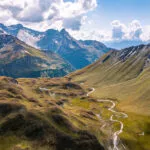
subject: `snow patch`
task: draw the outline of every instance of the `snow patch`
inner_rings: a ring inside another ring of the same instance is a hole
[[[132,56],[136,54],[136,51],[131,51],[128,55],[128,56]]]
[[[60,43],[56,40],[54,40],[54,43],[56,44]]]
[[[28,43],[28,45],[38,48],[36,44],[36,43],[40,40],[41,36],[38,36],[36,37],[29,33],[28,31],[24,30],[20,30],[17,35],[18,38],[26,43]]]
[[[1,27],[0,29],[0,34],[2,35],[3,34],[7,34]]]
[[[72,49],[73,49],[75,48],[76,47],[71,44],[68,46]]]
[[[30,55],[32,55],[32,54],[25,50],[24,51],[24,52]]]

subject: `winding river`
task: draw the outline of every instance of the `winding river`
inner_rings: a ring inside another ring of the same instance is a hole
[[[120,135],[123,131],[124,125],[121,121],[113,119],[113,118],[117,113],[117,116],[121,116],[123,118],[127,118],[128,116],[128,115],[122,112],[118,112],[113,109],[117,106],[116,105],[115,102],[111,100],[97,100],[98,102],[103,103],[103,102],[112,103],[111,107],[107,109],[113,113],[113,115],[111,115],[110,120],[110,121],[119,123],[120,125],[120,129],[117,131],[113,133],[113,150],[119,150],[118,146],[119,144],[119,133]],[[94,92],[95,90],[95,88],[90,88],[92,89],[88,94],[87,92],[87,96],[88,96]],[[123,149],[126,149],[124,145],[122,143]]]
[[[117,106],[116,105],[115,102],[111,100],[97,100],[98,102],[103,103],[103,102],[112,103],[111,107],[107,109],[113,113],[113,116],[112,114],[109,120],[113,122],[116,122],[120,124],[120,129],[117,131],[113,133],[113,150],[119,150],[118,146],[119,144],[119,133],[120,135],[123,131],[124,125],[121,121],[113,119],[113,118],[115,115],[120,116],[123,118],[127,118],[128,116],[128,115],[122,112],[118,112],[113,109]],[[91,88],[91,91],[87,93],[87,97],[95,91],[95,88]],[[48,91],[48,89],[46,88],[40,88],[42,87],[38,88],[42,91]],[[124,145],[122,143],[123,149],[126,149]],[[100,118],[100,116],[98,113],[97,117]],[[102,128],[106,125],[104,123],[104,126]]]

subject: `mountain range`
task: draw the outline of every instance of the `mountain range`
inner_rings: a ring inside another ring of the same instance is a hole
[[[120,40],[105,42],[105,44],[109,47],[114,48],[119,50],[122,49],[133,46],[137,46],[143,44],[148,44],[150,41],[143,41],[139,39],[133,39],[127,40],[123,39],[125,40]]]
[[[131,99],[133,100],[131,101],[136,103],[139,111],[141,110],[141,111],[145,109],[145,106],[147,109],[147,101],[145,100],[141,101],[140,99],[141,97],[145,97],[146,99],[150,98],[148,94],[149,88],[148,82],[150,81],[149,75],[150,67],[150,46],[149,44],[147,45],[141,45],[133,47],[126,48],[120,51],[110,51],[101,57],[98,61],[87,67],[72,74],[73,79],[78,81],[78,80],[82,82],[88,83],[88,85],[97,87],[98,88],[99,96],[105,97],[110,96],[111,98],[124,99],[127,103],[127,99]],[[134,91],[136,96],[132,98],[133,94],[133,90]],[[141,85],[141,89],[140,91],[140,86],[138,91],[137,87]],[[131,88],[132,86],[132,91],[128,91]],[[131,108],[131,112],[135,110]],[[146,112],[144,113],[149,113],[149,110]],[[127,96],[125,91],[127,91]],[[133,107],[132,104],[131,107]],[[121,87],[121,92],[120,90]]]
[[[103,43],[96,41],[89,40],[85,41],[77,40],[71,36],[70,35],[64,28],[60,31],[59,31],[52,29],[46,30],[45,32],[41,32],[27,28],[20,24],[15,25],[7,26],[0,24],[0,30],[6,33],[14,36],[23,41],[27,44],[33,47],[38,48],[45,51],[50,51],[54,52],[58,54],[64,59],[70,63],[75,69],[80,69],[92,63],[98,59],[101,56],[110,50],[110,48],[106,47]]]
[[[70,64],[69,64],[63,59],[60,56],[53,52],[49,51],[42,51],[34,48],[21,41],[15,37],[11,35],[4,34],[0,34],[0,76],[10,76],[15,78],[22,77],[42,77],[40,76],[49,77],[54,77],[63,76],[74,70]]]

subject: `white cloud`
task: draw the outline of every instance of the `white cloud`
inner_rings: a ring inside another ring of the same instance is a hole
[[[146,26],[142,26],[140,22],[141,21],[135,20],[131,21],[128,25],[121,23],[121,21],[117,20],[115,20],[110,23],[111,27],[112,25],[112,30],[107,31],[109,30],[94,29],[92,28],[86,29],[82,27],[81,30],[77,31],[68,30],[71,35],[78,39],[88,40],[86,39],[97,40],[103,42],[107,42],[124,41],[141,41],[145,42],[146,41],[150,41],[150,25]],[[90,22],[89,19],[88,22]]]
[[[111,41],[112,40],[111,37],[111,32],[109,31],[100,30],[96,29],[81,29],[83,30],[75,31],[71,30],[67,30],[71,35],[77,39],[88,40],[95,40],[103,42],[107,41]]]
[[[11,22],[8,20],[13,20],[22,24],[27,25],[33,24],[36,25],[36,23],[43,24],[46,26],[53,23],[55,24],[56,22],[61,21],[61,25],[65,25],[63,26],[66,27],[71,28],[75,30],[79,30],[81,25],[82,25],[82,18],[85,14],[94,9],[97,7],[97,1],[95,0],[76,0],[73,2],[65,2],[62,0],[0,0],[0,14],[4,13],[2,14],[5,19],[5,15],[8,18],[6,23],[3,18],[1,23],[5,23],[9,24]],[[7,11],[7,14],[2,12]]]
[[[134,20],[130,23],[128,24],[130,25],[126,25],[122,23],[118,20],[114,20],[116,21],[112,21],[111,26],[112,24],[112,40],[137,40],[146,41],[150,40],[150,26],[142,26],[139,20]]]
[[[31,46],[38,48],[36,45],[36,44],[40,39],[42,37],[38,36],[34,36],[29,33],[27,32],[29,31],[24,30],[20,30],[18,34],[17,35],[18,38],[27,43]]]
[[[114,20],[114,22],[113,20],[111,24],[112,26],[112,38],[114,39],[118,39],[116,40],[121,39],[125,36],[126,29],[126,26],[123,24],[118,20]]]
[[[143,31],[140,21],[136,20],[133,20],[130,24],[129,26],[130,32],[129,34],[131,39],[139,39],[143,32]]]
[[[3,22],[8,20],[9,18],[10,20],[11,14],[12,13],[7,10],[4,10],[0,8],[0,13],[1,11],[0,16],[0,20],[3,21]]]
[[[108,31],[104,29],[104,30],[93,28],[94,22],[87,17],[86,17],[88,12],[94,10],[97,6],[97,0],[77,0],[71,1],[57,0],[0,0],[0,19],[1,23],[8,25],[13,24],[20,23],[28,27],[39,30],[45,30],[51,28],[58,29],[67,28],[71,35],[72,35],[76,38],[81,39],[90,39],[102,41],[111,41],[134,40],[139,40],[146,41],[150,40],[150,25],[144,26],[138,20],[134,20],[128,24],[125,24],[118,20],[111,21],[112,30]]]
[[[65,28],[75,30],[80,30],[80,28],[82,24],[81,23],[81,18],[83,17],[80,16],[78,17],[70,18],[66,18],[63,22],[64,29]]]
[[[143,41],[150,41],[150,25],[146,25],[148,26],[144,26],[142,30],[143,32],[140,37],[142,40]]]

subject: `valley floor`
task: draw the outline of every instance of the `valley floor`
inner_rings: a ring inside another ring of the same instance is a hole
[[[119,105],[119,101],[111,99],[100,99],[94,94],[99,92],[86,84],[82,83],[78,84],[72,81],[68,78],[56,78],[50,79],[46,78],[30,79],[15,79],[4,77],[0,77],[0,150],[48,150],[64,150],[68,149],[73,150],[104,150],[102,149],[111,150],[121,150],[125,149],[134,150],[148,150],[150,146],[148,142],[149,136],[149,116],[138,115],[130,112],[126,112],[120,109]]]
[[[137,111],[137,106],[132,105],[129,107],[127,107],[126,103],[123,101],[119,101],[115,98],[109,97],[109,95],[106,99],[106,93],[102,93],[101,95],[101,89],[97,88],[91,88],[92,93],[90,93],[92,97],[93,97],[96,99],[100,99],[100,100],[102,102],[113,102],[117,104],[116,108],[117,112],[123,112],[124,115],[128,114],[126,115],[129,117],[122,117],[118,115],[117,120],[121,122],[123,125],[123,131],[119,134],[118,138],[120,138],[120,144],[124,146],[117,148],[120,149],[139,150],[148,150],[150,149],[150,145],[149,141],[150,137],[150,130],[149,125],[150,127],[150,121],[149,117],[150,117],[149,113],[146,108],[145,111],[141,109],[140,109]],[[102,114],[103,117],[107,119],[106,120],[110,117],[107,116],[106,118],[107,110],[110,106],[109,103],[104,103],[106,104],[101,104],[105,110],[104,111]],[[116,131],[120,128],[118,123],[114,123],[113,130]],[[88,88],[89,87],[86,82],[85,84],[82,82],[81,81],[82,86],[83,84],[85,88]],[[150,106],[146,106],[147,109]],[[108,115],[110,116],[114,113],[110,114]],[[141,113],[141,110],[142,110],[143,113]],[[103,100],[101,100],[101,99],[105,99]],[[118,145],[119,147],[119,142]],[[105,98],[104,96],[105,94]]]

